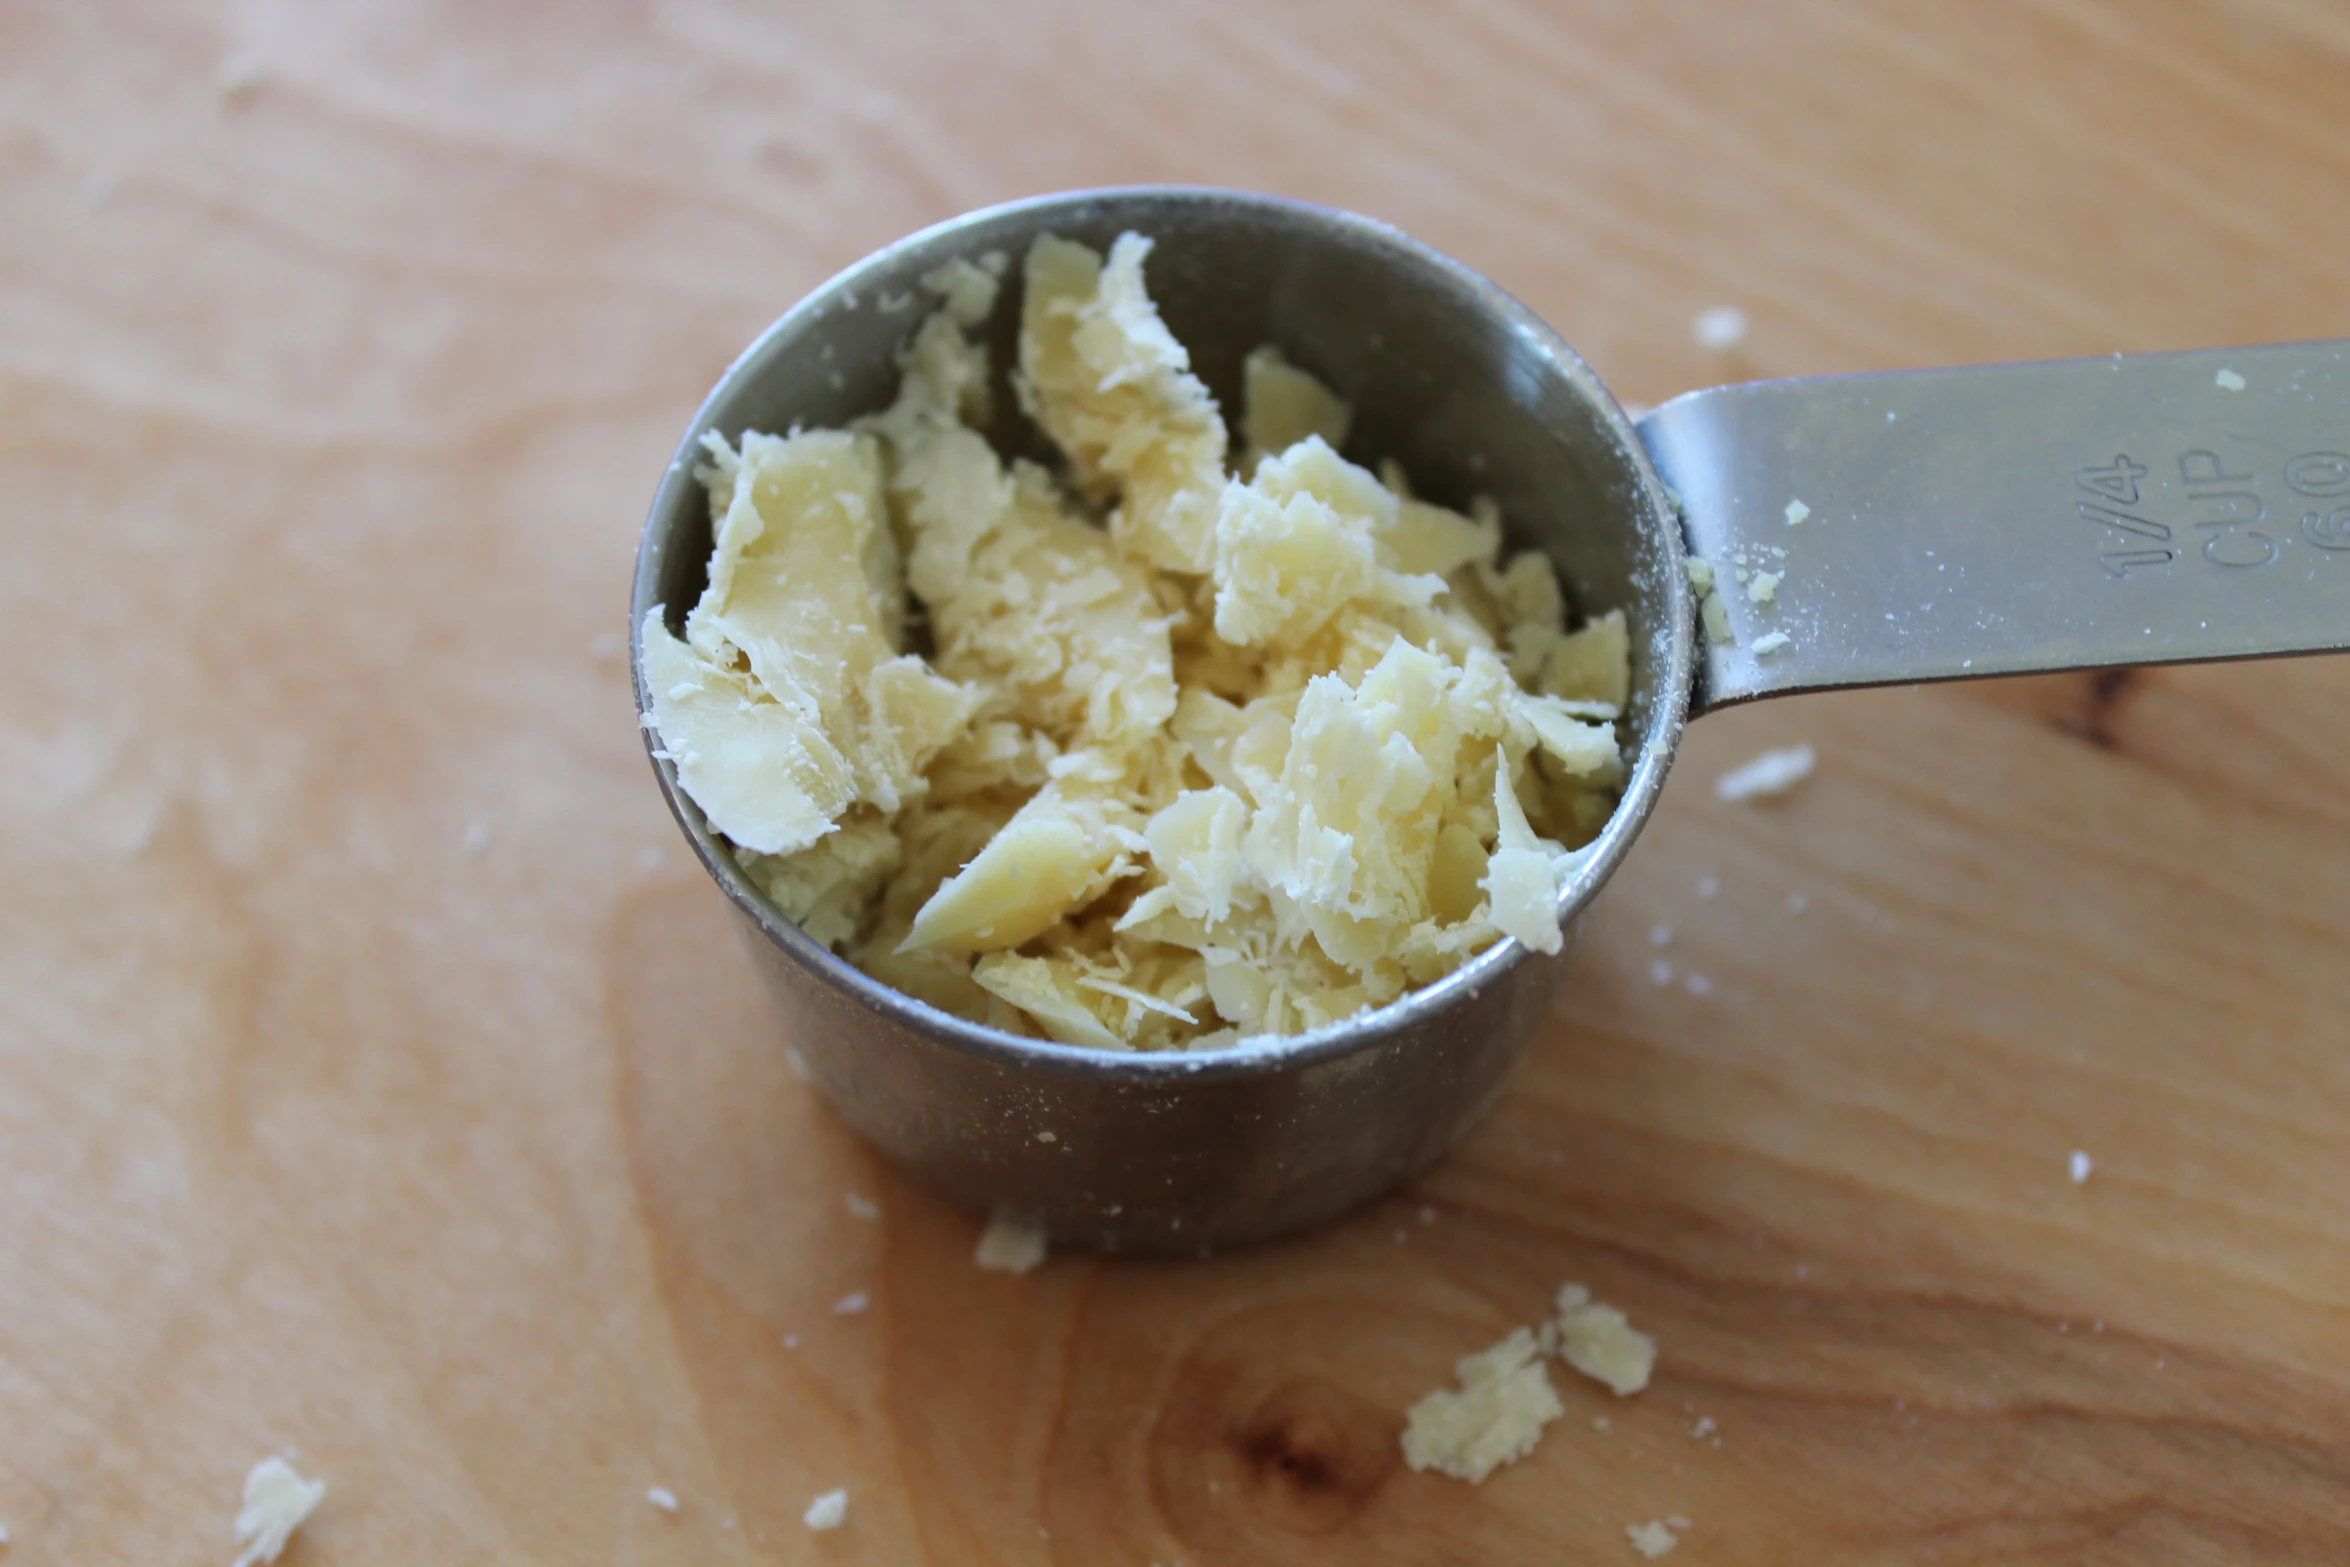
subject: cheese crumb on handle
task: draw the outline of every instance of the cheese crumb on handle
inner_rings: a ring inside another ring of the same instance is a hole
[[[1700,616],[1703,629],[1709,641],[1716,645],[1732,645],[1736,639],[1726,602],[1718,590],[1709,590],[1704,593],[1700,606]]]
[[[837,1529],[844,1523],[847,1507],[846,1489],[836,1489],[822,1494],[813,1499],[803,1515],[803,1522],[809,1530],[821,1532]]]
[[[667,1513],[676,1514],[680,1508],[679,1499],[668,1488],[656,1485],[648,1488],[646,1495],[647,1503]]]

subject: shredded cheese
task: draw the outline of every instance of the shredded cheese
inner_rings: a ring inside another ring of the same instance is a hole
[[[662,751],[753,882],[809,935],[918,999],[973,1021],[1085,1049],[1178,1050],[1330,1025],[1435,980],[1505,935],[1545,953],[1560,950],[1559,895],[1612,810],[1625,773],[1617,726],[1631,701],[1630,627],[1620,610],[1575,625],[1549,559],[1503,553],[1500,516],[1484,501],[1461,513],[1416,498],[1398,467],[1377,474],[1343,457],[1349,404],[1269,346],[1248,357],[1237,474],[1221,413],[1143,285],[1149,240],[1129,233],[1103,254],[1048,236],[1027,254],[1015,388],[1023,409],[1066,458],[1065,476],[1001,457],[981,435],[991,370],[977,331],[997,305],[989,266],[950,262],[923,281],[942,304],[911,334],[897,399],[851,428],[707,440],[714,539],[707,588],[676,629],[659,609],[639,626],[641,669]]]

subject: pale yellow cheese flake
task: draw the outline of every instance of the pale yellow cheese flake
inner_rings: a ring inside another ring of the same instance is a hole
[[[1572,1283],[1562,1286],[1557,1296],[1557,1317],[1542,1326],[1544,1352],[1556,1354],[1581,1373],[1603,1383],[1620,1396],[1628,1396],[1647,1387],[1656,1357],[1654,1340],[1630,1326],[1623,1312],[1614,1307],[1595,1302],[1585,1287]]]
[[[1513,701],[1513,717],[1529,731],[1533,744],[1555,759],[1567,773],[1577,778],[1610,784],[1620,781],[1622,769],[1621,754],[1612,721],[1587,721],[1568,701],[1519,693]],[[1615,709],[1601,705],[1598,710],[1612,719]]]
[[[1402,498],[1395,509],[1393,519],[1377,527],[1375,535],[1385,564],[1400,573],[1447,578],[1465,565],[1494,558],[1501,542],[1498,526],[1489,527],[1449,509]]]
[[[1343,448],[1352,418],[1351,407],[1318,379],[1290,363],[1277,347],[1267,344],[1251,352],[1244,361],[1243,424],[1245,445],[1258,457],[1281,454],[1306,437],[1317,437],[1334,449]]]
[[[867,909],[902,860],[903,844],[890,820],[876,811],[844,818],[837,829],[793,855],[777,857],[736,850],[744,868],[781,911],[813,939],[836,950],[844,947],[857,935]]]
[[[1215,500],[1223,485],[1226,432],[1212,396],[1190,371],[1188,354],[1166,329],[1144,287],[1142,270],[1152,242],[1128,233],[1113,243],[1107,262],[1083,246],[1045,235],[1034,244],[1027,260],[1019,387],[1024,407],[1066,455],[1079,488],[1099,498],[1122,492],[1111,532],[1162,569],[1203,573],[1211,566]]]
[[[1173,907],[1186,917],[1214,924],[1226,919],[1245,872],[1240,846],[1249,820],[1248,806],[1230,788],[1220,787],[1186,792],[1153,816],[1144,832],[1152,865],[1163,879]]]
[[[1455,1366],[1461,1388],[1432,1392],[1411,1407],[1402,1439],[1403,1456],[1415,1471],[1433,1470],[1479,1484],[1498,1468],[1531,1454],[1545,1425],[1564,1412],[1539,1359],[1533,1333],[1521,1326],[1488,1350],[1461,1358]]]
[[[923,791],[922,768],[969,718],[976,697],[894,646],[903,612],[897,555],[886,518],[878,448],[869,437],[810,431],[782,440],[753,432],[735,450],[714,442],[708,477],[719,515],[708,585],[689,616],[681,643],[652,612],[640,628],[641,660],[657,726],[688,790],[717,830],[739,845],[763,853],[791,853],[817,840],[849,805],[862,800],[889,812]]]
[[[1709,641],[1716,645],[1731,645],[1736,639],[1727,605],[1718,588],[1704,593],[1700,606],[1700,617],[1703,630]]]
[[[1564,943],[1556,905],[1565,850],[1535,836],[1516,796],[1506,761],[1496,769],[1494,801],[1499,824],[1498,842],[1491,855],[1483,885],[1489,897],[1492,920],[1502,933],[1539,952],[1557,953]]]
[[[1298,701],[1279,775],[1250,828],[1249,854],[1261,878],[1303,907],[1309,918],[1324,913],[1409,924],[1426,915],[1427,868],[1453,785],[1450,763],[1461,732],[1452,697],[1462,673],[1448,662],[1399,639],[1354,688],[1337,675],[1315,676]],[[1334,922],[1315,926],[1326,946],[1350,933]]]
[[[1237,644],[1294,646],[1305,641],[1348,602],[1371,593],[1381,574],[1369,529],[1361,520],[1344,517],[1314,495],[1301,492],[1280,503],[1237,481],[1228,487],[1215,523],[1216,634]]]
[[[1004,950],[983,955],[972,969],[973,978],[982,987],[1036,1019],[1050,1037],[1063,1044],[1112,1050],[1129,1048],[1124,1038],[1101,1018],[1078,975],[1069,965],[1049,959],[1024,957]]]
[[[1017,947],[1100,895],[1125,867],[1132,813],[1111,802],[1067,790],[1055,783],[1034,795],[965,867],[931,896],[914,919],[903,950],[937,949],[977,953]]]
[[[641,667],[663,751],[675,767],[680,782],[713,828],[738,845],[762,853],[793,853],[822,837],[856,796],[853,769],[813,714],[775,702],[747,675],[722,668],[668,632],[657,608],[648,612],[640,630]]]
[[[983,321],[994,311],[1000,279],[985,267],[966,258],[956,257],[922,277],[924,288],[942,297],[946,316],[962,327],[973,326]],[[995,259],[1003,260],[998,252]]]
[[[1619,608],[1596,617],[1565,637],[1551,650],[1539,682],[1544,693],[1566,699],[1597,701],[1622,711],[1629,699],[1629,635],[1625,616]]]

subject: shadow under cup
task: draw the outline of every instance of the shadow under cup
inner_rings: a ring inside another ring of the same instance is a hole
[[[995,369],[993,440],[1006,455],[1055,456],[1012,395],[1022,257],[1048,231],[1102,250],[1127,230],[1155,241],[1145,270],[1153,300],[1224,409],[1238,410],[1244,355],[1270,342],[1354,404],[1347,456],[1401,461],[1418,494],[1457,507],[1484,493],[1500,504],[1514,547],[1538,546],[1550,556],[1578,614],[1624,610],[1633,632],[1624,801],[1560,899],[1568,950],[1546,959],[1506,939],[1439,983],[1336,1027],[1204,1053],[1144,1054],[1076,1048],[1012,1036],[940,1013],[875,981],[805,937],[748,881],[658,754],[653,763],[675,817],[732,903],[779,1018],[775,1037],[744,1048],[795,1046],[846,1122],[926,1186],[966,1208],[1006,1208],[1042,1222],[1059,1242],[1157,1252],[1230,1246],[1291,1232],[1349,1209],[1423,1169],[1462,1135],[1494,1097],[1507,1067],[1547,1020],[1587,903],[1626,852],[1651,809],[1684,720],[1693,654],[1678,525],[1631,425],[1586,366],[1536,318],[1479,276],[1373,220],[1275,198],[1212,190],[1148,188],[1049,196],[969,215],[887,247],[822,287],[771,327],[726,373],[694,419],[660,487],[640,544],[631,627],[660,605],[674,630],[704,587],[712,537],[706,494],[693,477],[703,433],[836,426],[887,406],[898,386],[897,354],[935,302],[919,280],[949,259],[1004,255],[1006,288],[985,331]]]

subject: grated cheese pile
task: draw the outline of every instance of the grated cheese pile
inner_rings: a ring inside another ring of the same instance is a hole
[[[1066,457],[1064,474],[1000,457],[983,436],[992,366],[971,332],[995,310],[996,277],[960,260],[925,280],[943,304],[914,333],[894,405],[850,428],[706,440],[715,543],[705,591],[675,636],[657,608],[641,626],[641,664],[663,752],[756,883],[810,935],[906,993],[967,1019],[1068,1044],[1119,1049],[1201,1048],[1335,1023],[1441,977],[1502,936],[1558,951],[1557,891],[1612,810],[1623,772],[1616,727],[1630,686],[1626,623],[1617,611],[1570,632],[1554,570],[1539,552],[1502,559],[1500,518],[1488,503],[1461,514],[1414,499],[1399,471],[1377,475],[1340,457],[1349,406],[1269,346],[1247,359],[1242,451],[1143,287],[1148,239],[1128,233],[1106,255],[1048,235],[1027,255],[1015,389],[1023,410]]]

